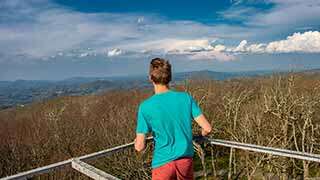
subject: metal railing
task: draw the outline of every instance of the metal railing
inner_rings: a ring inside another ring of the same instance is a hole
[[[312,161],[320,163],[320,155],[316,154],[305,153],[303,152],[289,150],[277,148],[268,147],[250,144],[241,143],[237,142],[224,140],[218,139],[208,139],[208,142],[212,145],[216,145],[228,147],[233,148],[250,151],[256,152],[263,153],[285,157],[293,158],[303,160]]]
[[[72,166],[72,164],[76,164],[74,162],[84,161],[88,161],[96,159],[100,157],[103,157],[111,155],[115,153],[131,147],[134,146],[134,142],[133,142],[122,145],[101,151],[100,151],[82,156],[70,159],[56,163],[41,167],[37,168],[27,171],[23,172],[10,176],[5,177],[0,179],[1,180],[17,180],[30,178],[35,176],[43,174],[48,173],[55,170],[64,168],[67,166]],[[153,139],[153,137],[150,137],[146,139],[149,141]],[[111,178],[105,178],[106,179],[113,179]],[[99,170],[96,167],[95,170]],[[100,179],[104,179],[104,178],[100,178]]]
[[[96,159],[100,157],[108,156],[117,152],[128,148],[133,146],[134,142],[126,144],[112,148],[100,151],[95,153],[89,154],[75,158],[70,159],[56,163],[46,166],[37,168],[32,170],[23,172],[18,174],[2,178],[0,180],[26,179],[34,176],[42,174],[71,165],[72,168],[94,179],[119,179],[98,169],[82,161],[86,161]],[[305,153],[301,152],[283,149],[262,146],[250,144],[236,142],[219,139],[213,139],[195,137],[195,141],[203,141],[208,143],[212,145],[216,145],[238,149],[274,155],[303,160],[316,162],[320,163],[320,155],[316,154]],[[149,141],[154,138],[150,137],[146,139]]]

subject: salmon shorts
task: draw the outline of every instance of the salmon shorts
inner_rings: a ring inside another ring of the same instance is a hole
[[[175,179],[182,180],[193,180],[193,161],[192,157],[184,157],[170,162],[164,165],[153,169],[152,172],[152,180],[177,180]]]

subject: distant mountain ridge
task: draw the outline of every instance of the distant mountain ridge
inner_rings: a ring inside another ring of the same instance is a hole
[[[223,80],[231,78],[240,77],[260,76],[263,75],[270,75],[270,74],[278,72],[279,71],[250,71],[232,72],[219,72],[207,70],[201,70],[203,71],[199,71],[181,72],[173,74],[175,75],[174,79],[179,80],[183,80],[188,78],[197,77],[204,77],[217,80]]]
[[[151,87],[151,85],[148,81],[146,75],[135,75],[131,76],[98,77],[74,77],[62,80],[53,81],[51,80],[26,80],[4,81],[0,81],[0,109],[8,108],[14,106],[27,104],[34,101],[49,99],[60,96],[78,95],[82,95],[98,93],[114,89],[121,89],[136,88]],[[186,79],[195,78],[206,78],[218,80],[223,80],[232,78],[243,77],[262,76],[280,72],[278,71],[254,71],[232,72],[219,72],[207,70],[203,70],[201,71],[179,72],[173,74],[173,83],[178,83]],[[319,68],[314,70],[308,70],[305,72],[320,72]]]

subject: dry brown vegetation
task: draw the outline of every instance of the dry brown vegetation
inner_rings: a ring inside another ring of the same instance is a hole
[[[128,91],[120,90],[105,93],[101,95],[77,97],[63,97],[14,109],[0,111],[0,177],[5,176],[74,157],[108,148],[133,141],[135,135],[136,111],[139,103],[152,94],[152,90],[134,90]],[[235,79],[226,81],[200,80],[188,80],[185,84],[175,88],[182,91],[188,91],[197,99],[204,113],[211,122],[214,128],[213,138],[218,138],[266,146],[278,147],[298,151],[320,154],[320,75],[314,74],[309,75],[294,74],[285,76],[276,75],[269,77]],[[220,147],[212,147],[204,144],[197,147],[197,153],[202,161],[195,157],[195,169],[205,169],[204,177],[216,179],[225,178],[234,179],[238,178],[249,179],[275,178],[280,179],[320,177],[320,165],[315,163]],[[91,163],[109,173],[124,179],[150,179],[151,145],[144,155],[135,153],[133,148],[109,157],[98,159]],[[42,179],[85,179],[85,177],[69,169],[38,177]],[[198,132],[198,127],[194,126],[194,133]]]

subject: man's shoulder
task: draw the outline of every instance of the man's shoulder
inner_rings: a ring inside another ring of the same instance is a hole
[[[151,96],[147,98],[141,102],[139,106],[142,108],[142,107],[146,107],[151,106],[159,100],[156,96]],[[173,98],[180,97],[182,97],[188,99],[190,98],[190,94],[189,93],[185,91],[171,90],[172,93],[170,94],[173,94]],[[168,96],[165,97],[168,98]]]
[[[139,104],[139,108],[144,108],[148,106],[152,103],[153,99],[152,101],[152,96],[149,97],[145,99]]]

